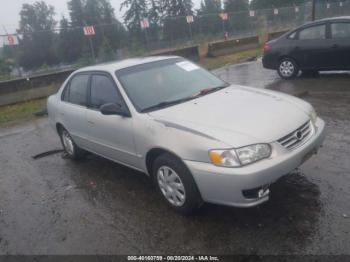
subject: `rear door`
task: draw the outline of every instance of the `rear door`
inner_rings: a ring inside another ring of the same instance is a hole
[[[87,119],[89,134],[90,147],[91,151],[104,156],[112,160],[126,164],[134,167],[139,168],[141,162],[139,157],[137,156],[134,142],[133,121],[133,117],[125,117],[117,115],[103,115],[100,111],[100,107],[105,104],[110,103],[119,104],[124,107],[127,107],[123,99],[113,78],[107,73],[100,72],[102,73],[92,73],[91,80],[89,102],[87,113]]]
[[[60,118],[63,119],[63,124],[68,131],[71,135],[73,139],[79,146],[84,147],[86,142],[87,134],[86,111],[88,92],[87,94],[90,76],[89,74],[81,73],[72,77],[65,88],[62,95],[62,105],[60,108]]]
[[[321,24],[313,25],[302,29],[298,31],[297,35],[297,39],[294,43],[291,53],[291,57],[295,58],[296,62],[297,62],[301,69],[324,69],[330,66],[329,61],[331,56],[330,45],[330,39],[327,38],[327,27],[325,22]]]
[[[331,22],[330,25],[331,37],[333,54],[332,61],[334,69],[342,70],[346,70],[350,69],[350,21],[340,21],[338,22]]]

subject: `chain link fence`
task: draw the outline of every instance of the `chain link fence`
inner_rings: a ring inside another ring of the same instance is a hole
[[[67,31],[59,30],[34,32],[30,35],[23,36],[9,31],[9,35],[13,35],[18,38],[18,43],[13,41],[11,46],[3,46],[8,39],[8,35],[4,33],[0,38],[0,81],[21,77],[29,77],[40,74],[68,70],[87,65],[97,63],[150,53],[155,50],[180,48],[185,46],[196,45],[231,38],[238,38],[288,30],[312,20],[312,12],[311,1],[301,5],[271,9],[255,10],[223,14],[208,14],[194,15],[190,24],[185,17],[170,17],[164,18],[157,24],[150,23],[149,27],[141,29],[141,26],[133,31],[127,31],[121,24],[93,25],[94,34],[86,37],[82,27],[71,28]],[[326,3],[328,2],[316,3],[316,19],[321,18],[350,15],[350,0],[345,1]],[[43,39],[35,46],[23,46],[25,38]],[[53,46],[45,46],[48,38],[52,38],[50,42]],[[27,64],[23,61],[28,61],[33,64]],[[62,41],[67,38],[67,42]]]

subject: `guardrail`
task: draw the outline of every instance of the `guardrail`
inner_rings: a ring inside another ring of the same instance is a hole
[[[156,55],[173,55],[178,56],[185,57],[190,60],[195,61],[199,61],[200,58],[199,53],[199,45],[195,45],[191,46],[174,49],[159,50],[157,51],[152,52],[149,54],[153,56]]]
[[[74,70],[66,70],[62,71],[53,73],[34,76],[30,78],[23,78],[19,79],[0,82],[0,106],[8,105],[31,100],[36,99],[47,97],[52,94],[56,92],[60,86],[64,81]]]

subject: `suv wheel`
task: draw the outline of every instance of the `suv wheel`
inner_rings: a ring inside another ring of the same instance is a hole
[[[188,168],[177,158],[169,154],[164,154],[155,159],[153,166],[153,176],[154,182],[162,198],[171,208],[180,213],[185,214],[189,214],[202,204],[202,200],[194,180]]]
[[[68,131],[64,128],[62,128],[59,130],[59,134],[61,141],[62,145],[66,154],[67,154],[69,158],[77,160],[83,158],[85,155],[85,151],[80,148],[76,145]]]
[[[297,76],[299,69],[297,65],[292,59],[288,58],[285,58],[281,60],[278,67],[278,74],[284,79],[291,79]]]

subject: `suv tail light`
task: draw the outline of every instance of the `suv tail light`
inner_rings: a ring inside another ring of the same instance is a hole
[[[268,52],[266,51],[270,50],[270,45],[266,43],[263,48],[263,52]]]

